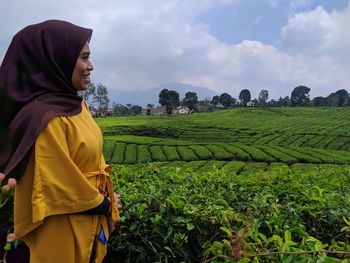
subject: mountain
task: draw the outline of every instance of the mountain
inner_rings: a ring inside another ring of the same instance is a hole
[[[148,103],[152,104],[156,106],[159,105],[158,101],[159,97],[159,93],[164,89],[173,90],[177,91],[180,95],[180,100],[182,100],[187,92],[193,92],[197,93],[198,99],[202,100],[206,98],[212,99],[212,97],[219,94],[219,93],[209,89],[209,88],[193,86],[188,84],[178,83],[171,83],[167,84],[163,84],[158,87],[147,90],[135,90],[125,91],[109,89],[108,91],[108,95],[110,99],[111,104],[110,105],[114,102],[118,104],[122,104],[125,105],[129,103],[135,105],[139,105],[145,107]]]

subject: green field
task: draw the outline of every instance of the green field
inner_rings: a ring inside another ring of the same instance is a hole
[[[174,116],[170,117],[158,116],[146,116],[114,118],[101,118],[96,120],[103,131],[105,142],[105,153],[107,161],[120,164],[125,163],[140,163],[152,161],[176,161],[215,160],[235,160],[271,162],[296,163],[327,163],[345,164],[350,162],[350,113],[349,108],[299,108],[255,109],[241,108],[210,113],[202,113],[185,116]],[[125,144],[122,157],[120,148],[116,142]],[[125,147],[131,144],[136,146]]]
[[[350,108],[238,108],[210,113],[200,113],[184,116],[144,116],[95,119],[104,134],[104,153],[106,161],[115,165],[114,178],[117,190],[123,195],[123,206],[122,221],[110,244],[110,252],[105,262],[114,262],[115,257],[128,262],[349,262],[350,252],[350,168]]]

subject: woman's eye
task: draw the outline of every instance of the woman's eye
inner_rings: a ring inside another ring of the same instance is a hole
[[[85,59],[89,59],[90,58],[90,54],[86,53],[84,54],[82,54],[82,58]]]

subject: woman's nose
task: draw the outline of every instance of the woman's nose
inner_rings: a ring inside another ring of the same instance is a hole
[[[91,62],[89,60],[88,66],[88,70],[91,71],[94,69],[94,68]]]

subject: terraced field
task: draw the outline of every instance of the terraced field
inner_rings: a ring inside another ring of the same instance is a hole
[[[108,162],[123,164],[169,161],[224,160],[229,161],[236,160],[240,161],[279,162],[290,164],[297,163],[312,163],[316,164],[327,163],[342,164],[350,162],[350,118],[350,108],[308,108],[244,109],[240,108],[210,113],[203,113],[186,116],[144,116],[121,118],[114,118],[96,119],[103,132],[105,142],[104,149],[105,155]]]
[[[244,161],[254,161],[270,163],[278,162],[290,164],[299,163],[309,163],[320,164],[322,163],[345,164],[350,162],[350,152],[344,151],[328,150],[315,148],[291,146],[267,145],[245,145],[241,143],[206,143],[160,139],[152,142],[147,142],[143,141],[143,137],[117,136],[112,137],[106,136],[105,139],[104,150],[106,161],[110,163],[123,164],[129,164],[153,162],[191,161],[204,160],[220,160],[231,161],[235,160]]]

